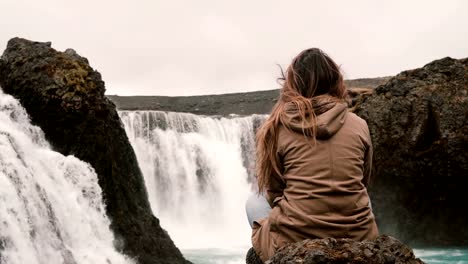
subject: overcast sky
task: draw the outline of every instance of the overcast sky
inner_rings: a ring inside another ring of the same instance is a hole
[[[447,56],[458,58],[468,57],[468,0],[355,0],[351,1],[275,0],[115,0],[0,0],[0,45],[2,51],[6,46],[8,39],[17,36],[39,41],[52,41],[53,47],[59,50],[73,48],[81,55],[87,57],[94,68],[101,72],[106,83],[107,94],[132,95],[179,95],[212,94],[272,89],[278,87],[276,80],[280,73],[277,64],[287,66],[291,59],[302,50],[311,47],[319,47],[329,54],[342,68],[347,79],[393,75],[403,70],[420,67],[432,60]]]

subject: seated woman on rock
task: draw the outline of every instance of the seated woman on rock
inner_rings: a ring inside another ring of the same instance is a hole
[[[368,240],[377,238],[378,232],[366,187],[371,175],[372,148],[371,139],[366,122],[353,113],[348,112],[346,98],[347,93],[339,67],[330,57],[319,49],[313,48],[301,52],[292,62],[282,79],[284,81],[280,97],[269,117],[257,132],[257,178],[260,195],[250,197],[246,205],[248,219],[253,229],[252,236],[253,248],[262,260],[266,261],[283,245],[308,239],[329,237]]]

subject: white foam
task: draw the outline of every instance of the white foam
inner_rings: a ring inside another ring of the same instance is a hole
[[[178,247],[185,249],[204,248],[228,248],[245,247],[249,245],[251,230],[246,218],[244,204],[252,189],[248,179],[253,177],[254,155],[254,124],[265,117],[258,116],[223,118],[206,117],[182,113],[167,113],[155,111],[122,111],[120,114],[144,175],[153,211],[160,218],[162,227],[166,228]]]
[[[109,228],[110,221],[106,216],[96,175],[93,169],[87,164],[71,156],[66,157],[51,150],[40,129],[30,124],[27,114],[16,99],[0,91],[0,243],[2,248],[0,263],[16,264],[73,263],[81,264],[108,263],[134,263],[113,248],[114,237]]]

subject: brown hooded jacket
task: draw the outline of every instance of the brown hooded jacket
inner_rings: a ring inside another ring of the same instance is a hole
[[[366,122],[355,114],[348,112],[346,103],[323,99],[313,104],[317,118],[316,141],[315,145],[313,139],[303,134],[305,123],[300,120],[300,116],[293,106],[286,110],[286,124],[292,131],[281,126],[279,130],[277,154],[283,171],[281,179],[274,180],[267,192],[267,199],[273,208],[269,216],[254,223],[252,238],[253,248],[264,262],[272,257],[276,250],[287,243],[300,241],[309,238],[323,238],[327,237],[342,238],[349,238],[357,240],[369,240],[377,237],[378,231],[371,208],[367,188],[370,178],[372,162],[372,146],[369,132]]]

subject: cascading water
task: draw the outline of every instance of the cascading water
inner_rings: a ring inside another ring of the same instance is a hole
[[[144,175],[153,211],[160,218],[162,227],[167,229],[177,246],[183,249],[200,248],[228,248],[249,247],[251,230],[246,219],[244,206],[246,200],[252,189],[251,181],[254,168],[254,130],[265,116],[233,117],[229,118],[213,117],[206,117],[183,113],[167,113],[155,111],[121,111],[120,115]]]
[[[41,130],[30,124],[27,114],[16,99],[5,94],[0,89],[0,254],[0,263],[11,264],[39,264],[48,263],[57,264],[134,263],[115,250],[113,245],[114,237],[109,228],[110,222],[106,216],[96,175],[93,169],[87,164],[71,156],[66,157],[50,149]]]

